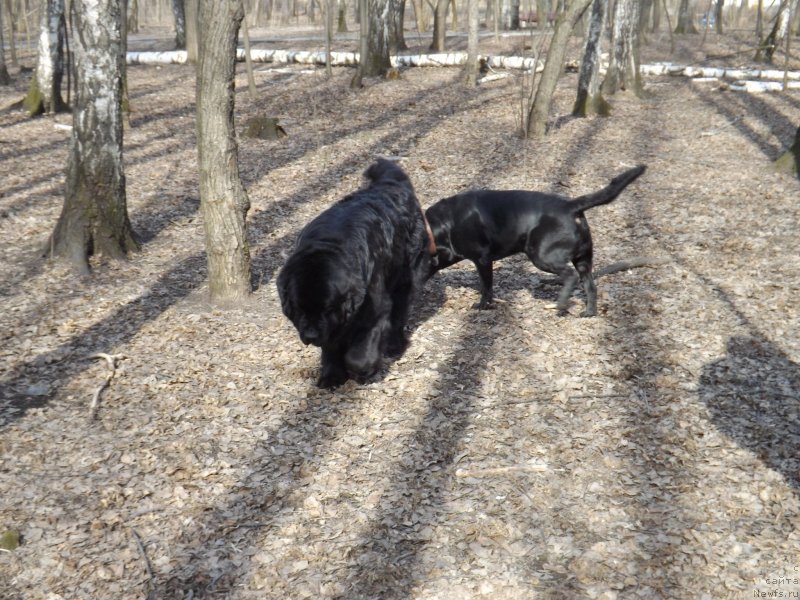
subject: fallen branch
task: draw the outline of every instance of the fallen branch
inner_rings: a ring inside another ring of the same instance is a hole
[[[155,578],[149,558],[146,552],[146,550],[138,533],[134,528],[131,528],[135,541],[145,563],[146,570],[149,578],[149,585],[150,591],[148,595],[148,599],[152,597],[155,587]]]
[[[518,473],[537,472],[535,473],[547,472],[551,470],[547,464],[541,463],[530,463],[526,464],[516,465],[511,466],[480,469],[457,469],[455,475],[462,478],[469,477],[483,477]]]
[[[109,370],[109,372],[105,380],[97,389],[94,393],[90,407],[90,413],[89,420],[95,420],[97,416],[97,412],[99,407],[99,403],[100,397],[105,388],[108,387],[111,381],[116,374],[116,365],[117,361],[123,359],[124,355],[120,354],[116,355],[111,355],[103,353],[97,353],[89,356],[89,359],[99,358],[105,360]]]
[[[593,272],[593,277],[596,279],[611,274],[623,271],[646,266],[655,266],[669,263],[673,261],[665,257],[660,258],[644,257],[636,257],[632,259],[616,262]]]

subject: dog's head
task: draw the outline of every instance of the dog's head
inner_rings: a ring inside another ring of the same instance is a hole
[[[413,190],[409,177],[397,163],[384,159],[378,159],[365,171],[364,176],[374,185],[384,183],[398,184]]]
[[[277,286],[284,314],[294,325],[303,343],[321,346],[340,336],[357,311],[363,301],[363,293],[359,295],[350,275],[336,260],[336,256],[325,252],[311,252],[292,255],[281,271],[277,279]]]
[[[440,270],[459,262],[463,257],[458,255],[455,251],[452,244],[450,232],[452,227],[452,223],[447,214],[442,211],[440,206],[436,205],[429,207],[425,213],[426,220],[435,245],[435,254],[431,260],[431,267],[430,276]]]

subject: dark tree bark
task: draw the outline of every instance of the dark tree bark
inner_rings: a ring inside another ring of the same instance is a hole
[[[204,224],[211,302],[225,304],[235,302],[249,295],[251,290],[249,245],[247,239],[246,216],[249,209],[249,200],[240,180],[238,162],[238,150],[234,126],[234,89],[235,65],[238,31],[244,15],[242,0],[199,0],[198,28],[204,32],[199,41],[196,90],[198,158],[200,171],[201,210]]]
[[[65,199],[61,214],[50,240],[51,255],[65,259],[80,273],[89,273],[88,256],[98,254],[120,260],[139,247],[127,213],[122,151],[123,133],[121,107],[124,57],[122,40],[123,4],[117,0],[72,0],[72,20],[76,34],[73,46],[76,62],[76,93],[73,117],[73,128],[67,167],[67,179]]]
[[[641,2],[639,31],[643,39],[646,32],[647,32],[651,22],[651,17],[654,5],[654,0],[642,0]]]
[[[693,11],[691,9],[690,0],[681,0],[679,7],[678,17],[676,27],[674,32],[677,34],[696,34],[698,31],[695,26],[692,16]]]
[[[715,23],[716,33],[719,35],[723,35],[723,16],[724,0],[717,0],[715,4]]]
[[[338,0],[338,12],[337,33],[344,33],[348,32],[347,24],[346,19],[346,0]]]
[[[186,21],[186,17],[184,4],[184,0],[172,0],[172,8],[174,19],[176,36],[175,37],[175,41],[176,49],[186,49],[187,44]]]
[[[431,46],[431,50],[437,52],[442,52],[445,50],[446,34],[446,23],[449,4],[449,0],[437,0],[436,3],[434,13],[433,38]]]
[[[389,44],[390,54],[395,54],[399,51],[408,49],[404,36],[404,25],[406,0],[389,0],[389,7],[390,11],[389,20]]]
[[[569,0],[564,11],[560,13],[556,21],[555,28],[537,90],[528,116],[527,133],[531,138],[542,138],[546,132],[546,126],[553,94],[558,80],[562,72],[569,38],[573,28],[588,7],[592,0]]]
[[[620,90],[626,90],[634,92],[637,96],[641,95],[643,89],[640,72],[639,47],[639,0],[616,0],[615,6],[610,58],[610,63],[602,87],[603,94],[611,95]]]
[[[511,0],[510,5],[510,30],[520,30],[520,0]]]
[[[6,66],[4,47],[5,43],[3,35],[3,5],[0,1],[0,85],[8,85],[12,82]]]
[[[602,35],[605,28],[605,23],[608,6],[608,0],[593,0],[589,27],[586,37],[580,69],[576,101],[573,110],[573,115],[583,117],[594,114],[605,116],[610,115],[610,107],[603,97],[601,91],[600,60]]]
[[[35,74],[31,81],[30,87],[24,101],[24,107],[31,116],[43,113],[54,113],[66,110],[68,108],[62,97],[61,90],[64,73],[65,18],[64,13],[64,0],[47,0],[43,7],[38,47],[38,60]]]
[[[778,170],[796,175],[800,178],[800,127],[798,127],[793,144],[783,155],[776,160],[775,166]]]

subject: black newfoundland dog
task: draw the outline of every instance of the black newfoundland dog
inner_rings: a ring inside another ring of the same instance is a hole
[[[582,316],[595,316],[597,292],[592,273],[593,247],[589,226],[584,212],[596,206],[609,203],[647,169],[642,164],[617,175],[604,189],[572,200],[556,195],[530,191],[507,191],[489,190],[469,191],[439,201],[425,212],[435,240],[437,257],[432,264],[431,274],[465,259],[471,260],[476,266],[481,282],[481,298],[476,308],[491,308],[493,301],[493,261],[524,252],[535,266],[544,271],[561,276],[564,281],[557,305],[560,315],[566,312],[570,296],[580,279],[586,298],[586,308]]]
[[[293,252],[279,274],[277,284],[284,314],[293,322],[303,343],[321,347],[321,371],[317,384],[321,388],[336,387],[351,378],[361,381],[368,379],[380,369],[383,357],[398,358],[407,346],[405,329],[412,301],[431,268],[432,240],[427,232],[423,214],[408,176],[398,165],[380,158],[365,173],[368,186],[349,195],[316,217],[301,231]]]

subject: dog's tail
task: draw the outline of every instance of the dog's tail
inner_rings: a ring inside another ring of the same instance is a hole
[[[610,184],[601,190],[587,195],[581,196],[573,200],[569,205],[573,214],[579,213],[593,207],[609,203],[617,198],[620,193],[631,183],[639,177],[646,169],[646,165],[640,165],[619,175],[611,180]]]
[[[372,183],[387,182],[391,182],[402,183],[410,181],[407,175],[398,164],[387,159],[379,158],[366,170],[364,174]]]

